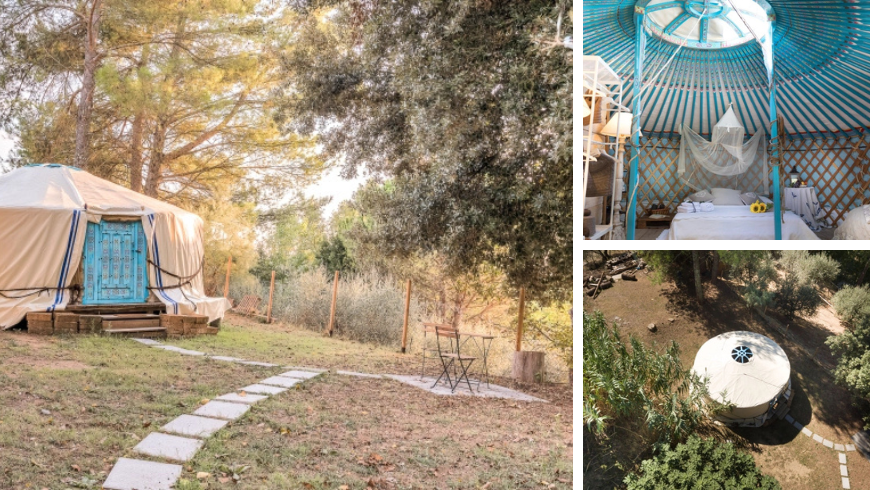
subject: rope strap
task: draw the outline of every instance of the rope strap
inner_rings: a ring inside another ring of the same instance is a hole
[[[0,296],[1,296],[7,299],[19,299],[34,295],[39,295],[43,293],[49,293],[50,291],[63,290],[69,290],[78,292],[82,289],[80,285],[73,285],[66,287],[38,287],[22,288],[0,289]],[[20,292],[22,291],[30,291],[32,292],[18,296],[12,296],[5,294],[11,292]]]

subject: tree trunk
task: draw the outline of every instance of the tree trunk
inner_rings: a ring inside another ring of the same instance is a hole
[[[93,96],[95,89],[95,73],[97,69],[98,59],[97,47],[101,16],[102,0],[94,0],[91,9],[86,18],[86,37],[84,45],[84,68],[76,121],[75,151],[73,165],[82,169],[87,169],[90,151],[90,124],[93,107]]]
[[[700,260],[698,251],[692,251],[693,264],[695,285],[697,298],[699,301],[703,301],[703,288],[701,283]]]
[[[132,124],[131,133],[130,156],[129,170],[130,174],[130,186],[131,190],[142,193],[143,189],[143,164],[142,145],[144,129],[146,118],[145,101],[137,110]],[[147,65],[150,51],[147,44],[143,47],[140,60],[137,66],[140,70]]]
[[[711,282],[715,282],[717,279],[719,266],[719,262],[720,258],[718,252],[719,251],[713,251],[713,259],[711,275]]]
[[[148,172],[145,185],[145,195],[152,197],[157,198],[159,187],[161,180],[161,174],[165,156],[164,151],[166,136],[166,131],[164,123],[158,119],[154,132],[152,142],[152,149]]]
[[[512,373],[515,380],[521,382],[526,383],[543,382],[544,374],[544,352],[532,351],[519,351],[514,353],[514,360]]]

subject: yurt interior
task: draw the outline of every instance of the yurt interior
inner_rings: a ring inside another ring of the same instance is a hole
[[[870,239],[870,135],[870,8],[861,0],[637,0],[588,0],[583,2],[583,57],[581,115],[583,119],[583,181],[584,237],[588,239]]]

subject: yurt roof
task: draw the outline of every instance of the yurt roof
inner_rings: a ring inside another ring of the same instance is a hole
[[[626,81],[624,105],[631,107],[635,52],[635,6],[644,7],[647,16],[644,82],[651,85],[642,96],[644,110],[640,120],[645,136],[672,136],[681,124],[707,135],[731,102],[748,135],[766,129],[769,124],[769,89],[761,49],[746,25],[764,21],[772,22],[778,114],[784,117],[786,131],[791,138],[826,138],[856,135],[865,132],[870,122],[870,1],[856,0],[709,0],[707,13],[702,13],[704,0],[586,0],[583,6],[583,54],[602,56]]]
[[[198,219],[195,215],[173,205],[138,193],[119,185],[95,176],[78,168],[55,164],[33,164],[13,170],[0,176],[0,208],[88,209],[98,214],[141,215],[147,212],[170,213],[179,216]]]
[[[708,377],[708,387],[711,398],[722,402],[721,392],[726,392],[727,401],[734,404],[737,408],[757,406],[768,402],[780,394],[789,381],[790,375],[790,363],[783,349],[771,339],[763,335],[747,331],[735,331],[722,334],[707,341],[698,351],[692,370],[701,377]]]

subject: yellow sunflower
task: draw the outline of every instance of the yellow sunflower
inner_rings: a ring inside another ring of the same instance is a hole
[[[758,213],[762,212],[761,209],[762,204],[758,202],[756,202],[750,205],[750,211],[753,213]]]

